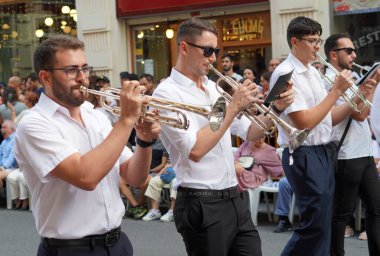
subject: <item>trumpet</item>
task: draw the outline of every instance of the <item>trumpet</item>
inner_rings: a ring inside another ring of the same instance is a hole
[[[269,117],[272,123],[279,126],[287,133],[290,138],[289,145],[290,153],[294,150],[303,143],[303,142],[307,137],[310,131],[308,128],[301,130],[296,129],[287,123],[275,114],[272,109],[265,106],[264,104],[252,103],[249,107],[243,110],[238,116],[238,118],[244,115],[255,125],[267,136],[272,136],[274,131],[267,131],[267,127],[255,114],[251,109],[252,107],[257,109],[261,113]],[[209,63],[209,67],[219,78],[216,82],[217,89],[220,94],[225,98],[227,102],[232,102],[232,96],[224,91],[219,84],[222,81],[226,82],[232,89],[234,91],[236,91],[240,84],[231,78],[227,77],[222,74]]]
[[[357,88],[357,87],[353,81],[352,84],[348,89],[353,93],[353,96],[357,96],[364,104],[364,106],[360,109],[358,109],[358,107],[356,103],[352,97],[351,97],[346,93],[344,93],[343,98],[356,112],[361,112],[363,111],[365,107],[371,108],[373,104],[362,95]],[[340,75],[339,71],[336,70],[333,65],[329,63],[317,52],[316,53],[316,54],[327,67],[329,68],[338,76]],[[324,80],[332,87],[334,83],[331,79]]]
[[[371,67],[367,66],[363,66],[358,64],[354,62],[353,61],[352,65],[360,69],[359,73],[361,77],[362,76],[366,73],[362,73],[365,71],[366,72],[370,71]]]
[[[217,131],[224,119],[226,107],[226,102],[221,96],[212,107],[210,111],[205,108],[193,105],[176,102],[162,99],[146,95],[142,95],[151,100],[143,104],[141,115],[142,119],[149,122],[156,122],[164,125],[168,125],[177,128],[187,130],[189,126],[189,122],[186,115],[181,110],[192,112],[200,115],[208,119],[210,123],[210,127],[213,131]],[[101,106],[114,115],[119,116],[121,112],[121,108],[117,106],[112,107],[108,105],[105,98],[110,97],[120,101],[120,94],[121,90],[111,87],[107,88],[103,91],[101,91],[90,89],[82,85],[79,90],[83,93],[92,94],[100,96]],[[178,114],[176,118],[159,115],[147,110],[151,108],[158,110],[164,110]]]

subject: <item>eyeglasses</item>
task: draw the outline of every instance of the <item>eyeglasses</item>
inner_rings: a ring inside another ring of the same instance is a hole
[[[80,68],[76,66],[69,66],[71,67],[59,68],[52,68],[48,70],[60,70],[65,72],[68,79],[76,79],[81,71],[83,74],[87,77],[89,77],[90,73],[92,72],[93,68],[92,66],[85,66],[81,68]]]
[[[349,47],[344,47],[346,48],[340,48],[332,50],[333,51],[337,52],[340,51],[344,50],[348,55],[350,55],[354,52],[356,53],[357,50],[353,48]]]
[[[210,57],[214,52],[215,54],[216,58],[218,54],[219,54],[220,50],[220,48],[215,48],[207,46],[200,46],[192,43],[186,42],[184,42],[194,47],[196,47],[202,49],[203,49],[203,53],[204,57]]]
[[[300,40],[308,41],[314,48],[315,46],[323,44],[324,40],[323,39],[319,39],[305,38],[301,38]]]

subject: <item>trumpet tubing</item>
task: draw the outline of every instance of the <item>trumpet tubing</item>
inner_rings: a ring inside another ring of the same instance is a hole
[[[223,102],[217,100],[217,104],[213,106],[211,112],[205,108],[189,104],[185,104],[173,101],[162,99],[155,97],[144,95],[150,100],[142,106],[141,117],[146,121],[153,122],[157,122],[164,125],[168,125],[177,128],[186,130],[189,126],[189,122],[186,115],[181,110],[192,112],[202,116],[210,120],[210,126],[213,131],[216,131],[220,126],[224,118],[225,112],[225,101],[223,107]],[[118,116],[121,112],[121,108],[117,106],[113,107],[108,106],[105,100],[105,97],[110,97],[120,101],[120,94],[121,90],[111,87],[101,91],[90,89],[82,85],[79,90],[83,93],[87,93],[101,96],[101,101],[102,107],[113,114]],[[149,108],[177,113],[177,118],[159,115],[148,111]]]
[[[363,96],[359,91],[356,86],[354,82],[352,82],[351,87],[350,85],[349,89],[353,94],[353,95],[357,97],[362,101],[364,105],[362,109],[358,109],[357,106],[357,105],[351,97],[345,93],[346,96],[343,97],[346,102],[357,112],[361,112],[366,107],[370,108],[372,107],[372,103]],[[336,70],[334,66],[328,62],[317,52],[316,53],[317,57],[329,68],[334,72],[336,76],[339,76],[340,74],[341,73],[337,70]],[[331,88],[333,85],[333,82],[329,79],[332,83],[329,83]],[[356,108],[352,107],[355,106],[356,106]]]
[[[310,131],[310,129],[298,130],[287,123],[279,117],[273,111],[273,110],[267,107],[263,104],[254,103],[247,108],[242,111],[239,115],[244,115],[252,122],[267,136],[271,136],[274,132],[274,130],[270,131],[267,131],[267,126],[251,111],[251,107],[255,108],[261,113],[268,116],[273,123],[280,126],[290,137],[289,148],[291,152],[301,145],[308,135]],[[216,83],[217,89],[220,94],[225,98],[227,102],[232,102],[232,96],[224,91],[219,90],[220,86],[219,83],[223,80],[229,85],[230,85],[233,91],[237,90],[239,83],[232,79],[223,75],[216,69],[210,63],[209,68],[219,76],[219,78]]]

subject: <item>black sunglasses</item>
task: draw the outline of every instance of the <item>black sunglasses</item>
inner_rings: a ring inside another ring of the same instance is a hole
[[[340,48],[332,50],[332,51],[336,51],[335,52],[344,50],[348,55],[351,55],[354,51],[356,54],[356,49],[349,47],[345,47],[347,48]]]
[[[184,42],[194,47],[196,47],[202,49],[203,49],[203,53],[204,57],[210,57],[214,52],[215,54],[216,58],[220,51],[220,48],[215,48],[207,46],[201,46],[188,42]]]

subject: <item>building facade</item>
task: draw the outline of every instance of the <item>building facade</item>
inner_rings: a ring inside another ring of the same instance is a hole
[[[346,32],[350,35],[358,49],[358,63],[367,64],[380,60],[380,4],[378,0],[295,0],[291,1],[271,0],[185,0],[181,1],[167,0],[76,0],[30,0],[26,1],[4,0],[0,2],[0,24],[1,28],[0,47],[0,81],[6,81],[10,75],[24,76],[32,70],[32,53],[40,41],[53,34],[62,33],[76,35],[85,42],[89,64],[94,66],[98,75],[105,75],[110,78],[113,86],[119,87],[119,73],[124,70],[140,75],[144,73],[152,74],[158,80],[169,75],[171,67],[175,65],[177,53],[176,34],[179,24],[184,20],[194,16],[207,19],[214,23],[219,32],[218,45],[223,53],[230,53],[235,56],[235,69],[240,72],[244,66],[251,66],[260,73],[266,69],[269,59],[273,57],[285,58],[289,52],[289,47],[286,41],[286,29],[291,19],[300,16],[306,16],[314,19],[321,23],[323,30],[322,38],[327,38],[331,33]],[[66,5],[70,7],[70,11],[75,10],[76,21],[73,13],[62,14],[62,7]],[[48,17],[53,18],[53,26],[45,25]],[[37,30],[43,30],[41,38],[36,36]],[[216,63],[220,69],[220,56]],[[17,27],[15,35],[13,28]]]

